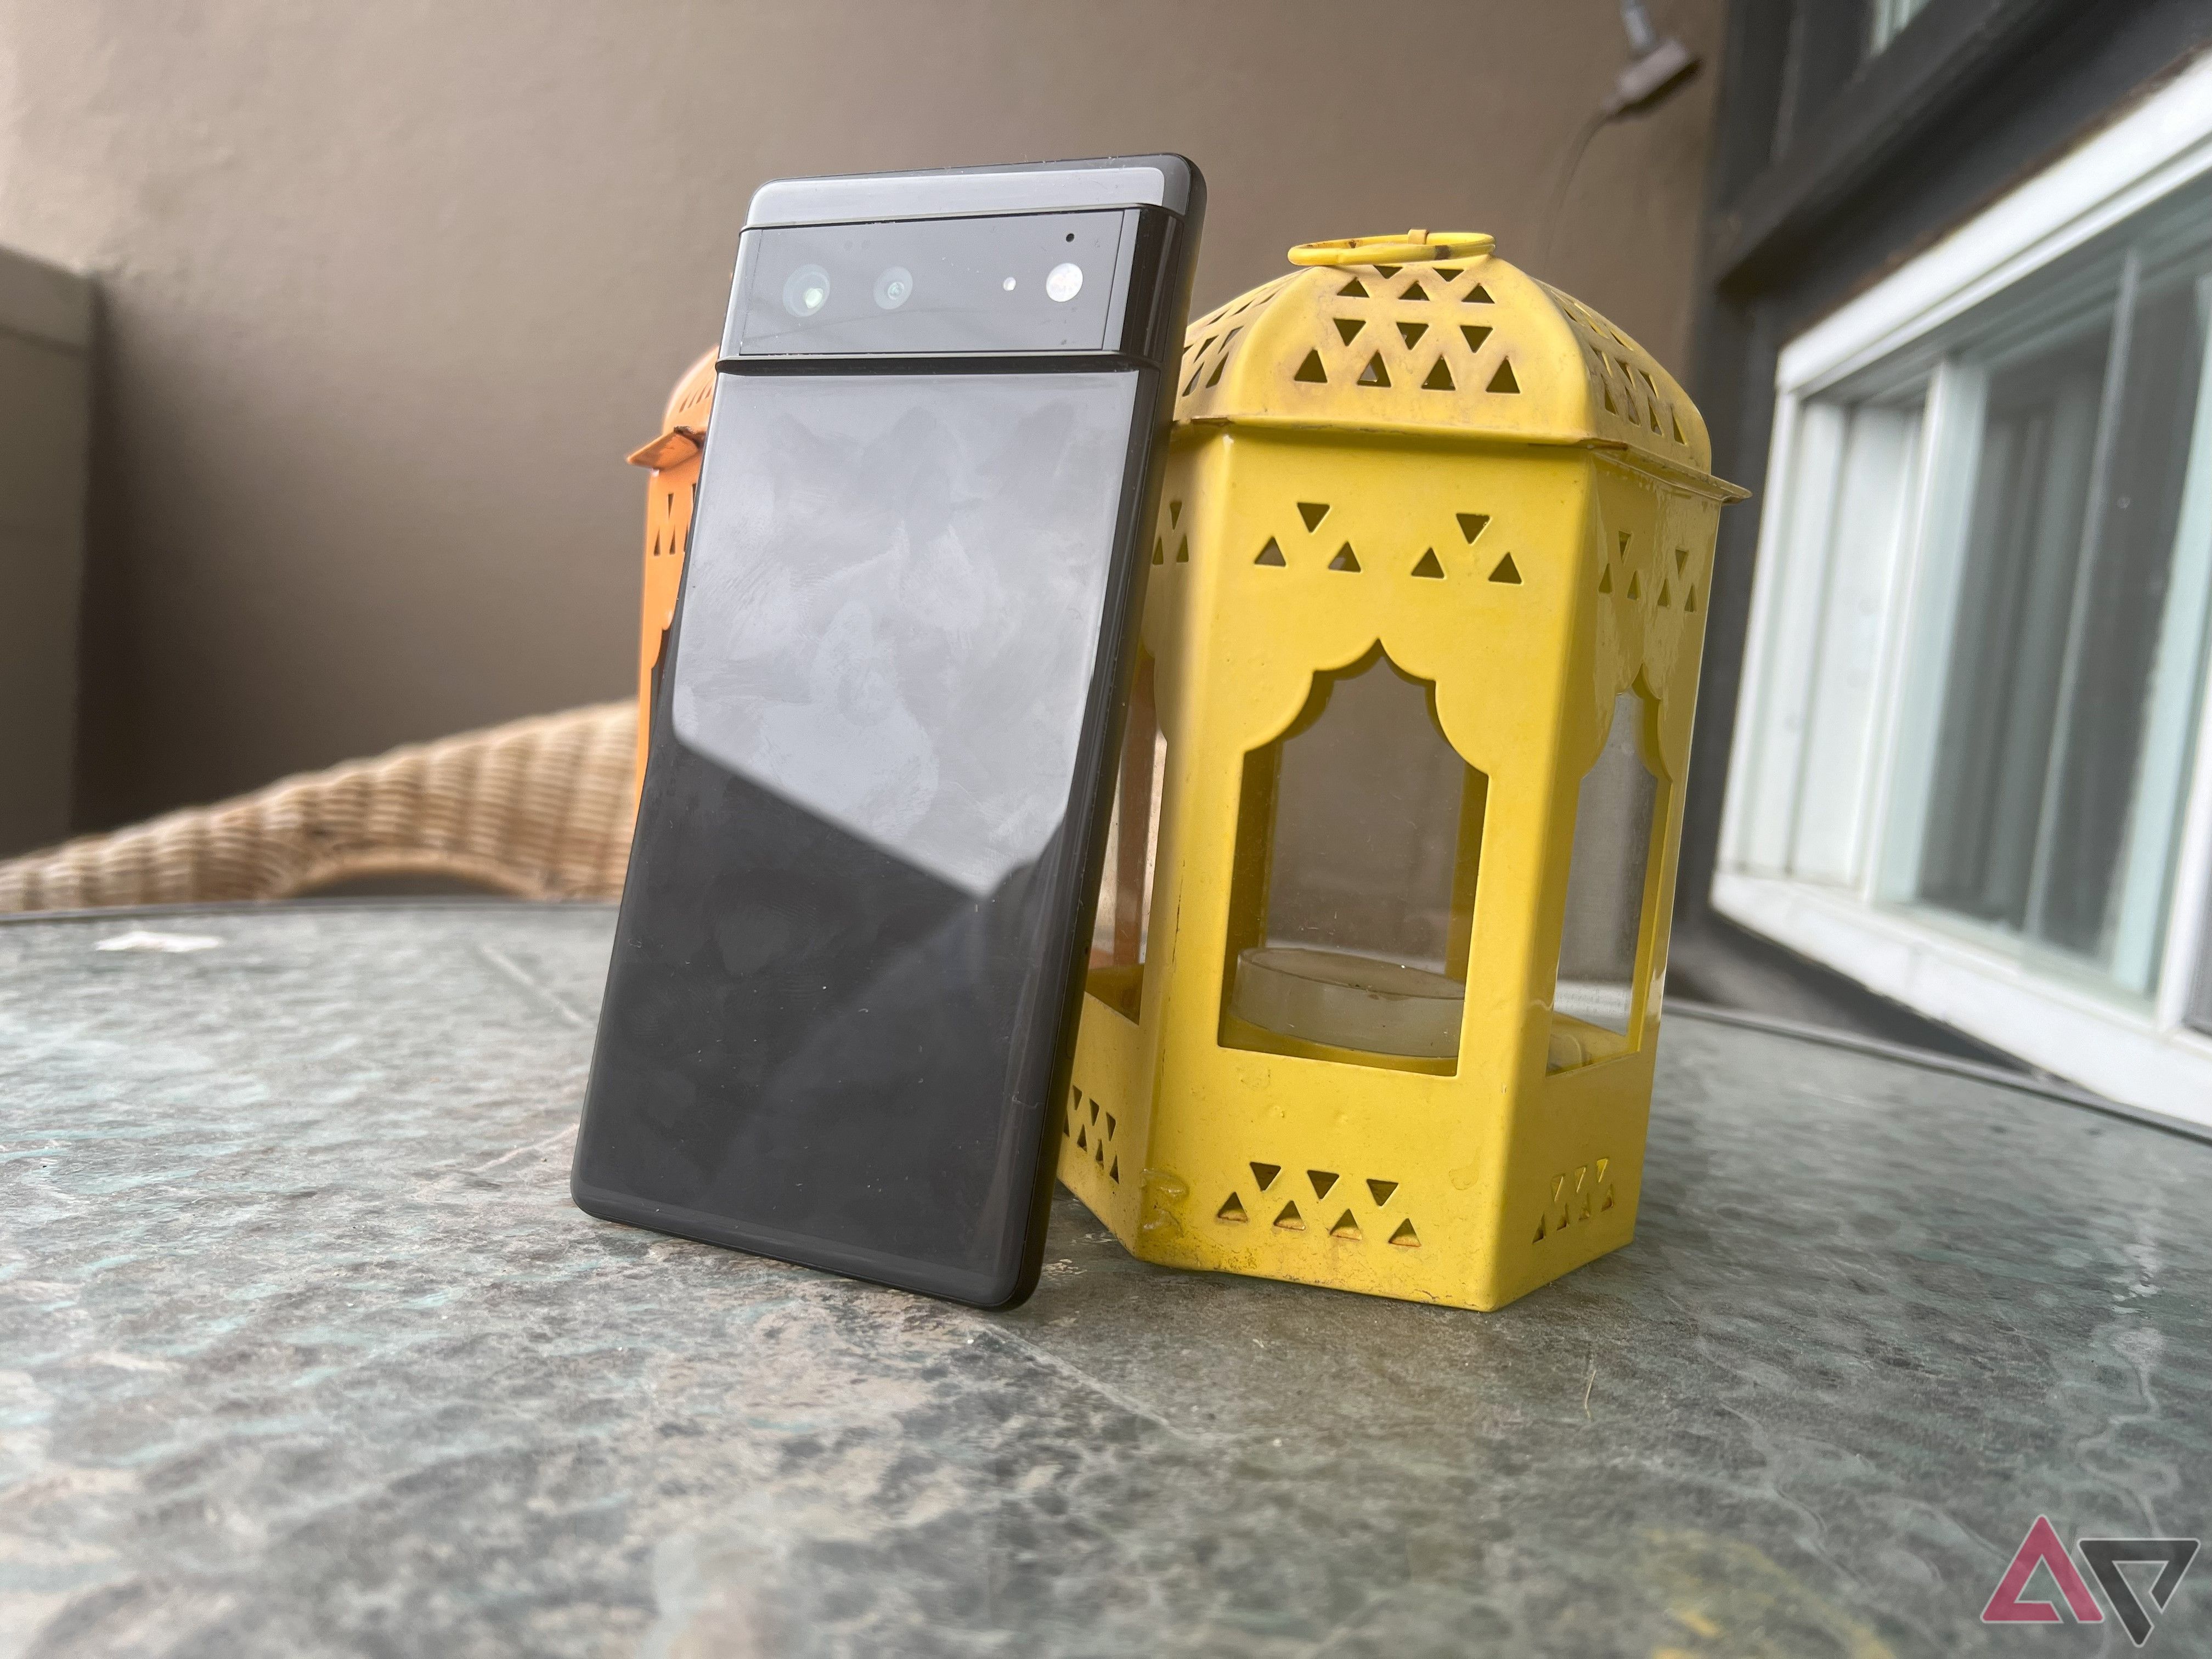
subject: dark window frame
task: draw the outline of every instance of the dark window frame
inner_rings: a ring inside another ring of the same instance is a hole
[[[1879,53],[1868,54],[1866,0],[1736,0],[1731,9],[1711,162],[1697,301],[1692,384],[1712,437],[1715,472],[1753,489],[1753,501],[1723,515],[1709,613],[1692,768],[1687,786],[1670,973],[1677,994],[1820,1020],[1869,1034],[1986,1059],[2002,1056],[1728,921],[1711,903],[1746,639],[1781,347],[1791,337],[2096,131],[2212,46],[2212,11],[2199,0],[1933,0]]]

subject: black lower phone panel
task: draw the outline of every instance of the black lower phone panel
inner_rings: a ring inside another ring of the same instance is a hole
[[[1112,372],[957,375],[723,376],[645,787],[574,1169],[577,1200],[596,1212],[989,1304],[1018,1294],[1045,1146],[1046,1098],[1068,1019],[1110,685],[1100,668],[1112,607],[1133,574],[1115,572],[1146,374]]]

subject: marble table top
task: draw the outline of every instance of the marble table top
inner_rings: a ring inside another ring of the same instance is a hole
[[[9,921],[0,942],[0,1656],[710,1655],[1698,1656],[2063,1655],[2131,1652],[2116,1622],[2022,1631],[1978,1622],[2005,1565],[2039,1513],[2064,1536],[2203,1534],[2212,1522],[2212,1146],[2002,1082],[1674,1012],[1667,1021],[1638,1241],[1494,1315],[1140,1265],[1063,1194],[1038,1295],[1012,1313],[985,1314],[585,1218],[568,1201],[567,1164],[613,918],[602,908],[387,902]],[[2212,1652],[2212,1564],[2200,1563],[2160,1618],[2148,1652]]]

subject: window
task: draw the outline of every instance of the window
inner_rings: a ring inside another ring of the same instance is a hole
[[[1774,447],[1716,903],[1724,913],[1912,1006],[2121,1100],[2212,1120],[2212,730],[2207,729],[2207,635],[2212,594],[2212,64],[2205,65],[1790,345],[1782,356]]]
[[[1127,713],[1094,924],[1085,989],[1133,1021],[1139,1017],[1167,759],[1167,738],[1158,725],[1153,659],[1140,652]]]
[[[1983,406],[1916,877],[1920,901],[2075,957],[2130,990],[2150,990],[2184,756],[2172,743],[2154,744],[2154,675],[2169,631],[2189,659],[2176,665],[2176,712],[2192,702],[2196,641],[2178,639],[2189,618],[2166,616],[2174,584],[2178,520],[2201,374],[2205,301],[2212,294],[2200,258],[2146,276],[2142,247],[2130,246],[2114,276],[2074,316],[2036,327],[2007,359],[1966,362]]]
[[[1659,781],[1643,750],[1651,706],[1638,693],[1618,695],[1605,749],[1580,783],[1566,896],[1548,1066],[1557,1071],[1632,1051],[1638,1046],[1635,986],[1646,920],[1648,880],[1655,829],[1664,822]]]
[[[1869,9],[1869,55],[1880,54],[1917,15],[1929,3],[1929,0],[1871,0]]]

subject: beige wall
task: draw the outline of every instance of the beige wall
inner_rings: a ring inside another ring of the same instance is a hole
[[[1199,161],[1212,191],[1197,301],[1202,307],[1274,273],[1292,241],[1421,226],[1491,230],[1509,258],[1531,257],[1555,161],[1626,55],[1614,0],[1238,0],[773,4],[531,0],[0,0],[0,241],[98,276],[104,360],[94,471],[79,823],[104,823],[418,738],[623,693],[633,650],[641,480],[619,458],[653,430],[670,380],[715,337],[744,203],[758,180],[779,174],[1175,149]],[[1600,307],[1672,365],[1683,364],[1711,74],[1673,106],[1593,145],[1545,273]],[[1654,0],[1655,16],[1712,61],[1723,0]]]

